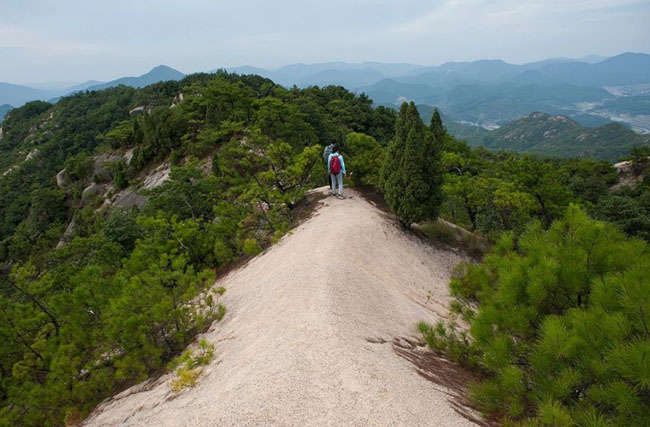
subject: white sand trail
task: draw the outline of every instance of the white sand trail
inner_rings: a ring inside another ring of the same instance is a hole
[[[215,359],[207,366],[195,387],[176,394],[169,389],[170,375],[130,389],[99,406],[85,422],[89,426],[377,426],[460,426],[473,424],[454,410],[444,388],[423,378],[408,361],[396,354],[391,343],[394,338],[416,336],[415,325],[420,320],[434,322],[446,313],[449,299],[447,284],[453,268],[463,257],[453,252],[434,248],[403,232],[382,212],[354,191],[346,189],[348,198],[342,201],[331,197],[323,199],[313,216],[267,251],[219,281],[227,290],[222,300],[229,312],[203,336],[216,346]]]

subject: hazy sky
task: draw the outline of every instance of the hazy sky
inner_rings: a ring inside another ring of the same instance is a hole
[[[271,68],[298,62],[309,63],[331,61],[363,62],[367,60],[435,65],[448,61],[499,58],[515,64],[553,57],[581,57],[592,54],[612,55],[627,51],[650,52],[650,0],[275,0],[85,0],[0,0],[0,81],[19,83],[59,81],[79,82],[91,79],[106,80],[127,75],[141,75],[157,64],[166,64],[186,73],[245,64]]]

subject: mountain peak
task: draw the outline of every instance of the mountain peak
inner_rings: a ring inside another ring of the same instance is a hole
[[[125,77],[102,84],[89,87],[88,90],[100,90],[121,85],[136,87],[144,87],[161,81],[180,80],[185,77],[185,74],[166,65],[159,65],[150,70],[149,72],[138,77]]]
[[[159,76],[165,76],[164,80],[177,80],[183,78],[185,74],[177,70],[166,65],[158,65],[150,70],[149,72],[139,77],[141,78],[154,75]]]
[[[149,73],[156,72],[160,72],[162,71],[169,72],[167,71],[172,72],[184,74],[177,70],[176,70],[173,68],[163,64],[160,65],[156,66],[149,71]]]

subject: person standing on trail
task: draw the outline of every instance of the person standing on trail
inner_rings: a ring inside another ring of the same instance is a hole
[[[323,164],[328,171],[328,181],[330,185],[331,189],[332,187],[332,183],[331,176],[329,173],[329,167],[328,165],[329,161],[329,157],[333,152],[335,145],[334,143],[331,143],[325,147],[323,154]]]
[[[332,151],[334,151],[329,155],[327,165],[331,180],[332,195],[337,197],[343,200],[344,197],[342,193],[343,187],[343,175],[347,175],[343,157],[339,152],[338,148],[335,144]],[[338,196],[336,193],[337,187],[338,185]]]

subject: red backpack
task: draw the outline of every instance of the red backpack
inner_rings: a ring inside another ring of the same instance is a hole
[[[339,157],[339,155],[335,155],[337,156],[333,156],[330,160],[330,173],[335,174],[336,174],[340,173],[341,169],[341,165]]]

